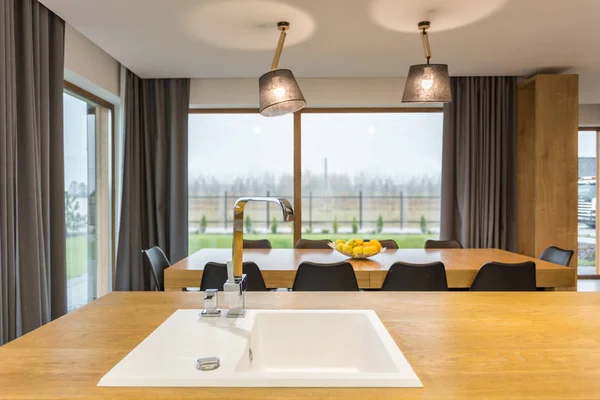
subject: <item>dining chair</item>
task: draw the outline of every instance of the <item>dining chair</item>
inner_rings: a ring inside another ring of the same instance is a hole
[[[496,262],[485,263],[479,270],[471,286],[470,291],[536,291],[536,270],[534,261],[529,261],[521,263],[511,264]]]
[[[427,249],[462,249],[463,247],[460,241],[452,239],[453,240],[427,240],[425,243],[424,248]]]
[[[223,286],[227,280],[227,267],[225,263],[208,262],[204,267],[199,290],[204,291],[208,289],[217,289],[223,292]],[[268,291],[262,274],[257,264],[249,261],[243,263],[243,273],[246,274],[246,291]]]
[[[358,291],[359,289],[355,273],[352,266],[348,261],[326,264],[308,262],[302,262],[297,269],[292,289],[292,291]]]
[[[399,249],[399,247],[396,241],[392,240],[380,240],[379,242],[381,243],[382,247],[384,247],[388,249]]]
[[[153,289],[156,291],[164,291],[164,270],[170,266],[171,264],[167,257],[161,248],[157,246],[155,246],[147,250],[142,250],[142,253],[145,259],[147,267],[149,265],[151,279],[153,283]]]
[[[395,262],[389,269],[381,289],[383,291],[447,291],[448,289],[445,268],[443,262],[437,262],[422,264],[415,264],[403,262]]]
[[[571,259],[575,251],[562,249],[555,246],[551,246],[545,249],[540,257],[540,261],[541,260],[561,265],[565,266],[569,266]]]
[[[295,246],[296,249],[324,249],[331,250],[331,247],[327,244],[331,242],[331,240],[327,239],[315,240],[305,239],[299,239]]]
[[[243,242],[243,248],[246,249],[272,249],[272,246],[269,240],[265,239],[254,240],[250,240],[244,239]]]

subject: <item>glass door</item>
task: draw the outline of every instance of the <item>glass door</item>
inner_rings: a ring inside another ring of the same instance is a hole
[[[588,130],[582,127],[579,132],[578,157],[578,269],[578,276],[597,276],[600,272],[597,251],[597,230],[596,221],[597,199],[598,188],[597,185],[597,139],[598,133],[596,129]]]
[[[110,245],[110,197],[108,193],[108,138],[110,131],[110,110],[71,92],[65,92],[63,96],[64,114],[64,155],[66,247],[67,297],[69,312],[90,302],[109,291],[111,278]]]

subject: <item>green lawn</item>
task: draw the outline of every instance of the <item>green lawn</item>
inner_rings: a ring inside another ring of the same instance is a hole
[[[595,266],[596,264],[595,260],[591,260],[579,258],[578,261],[578,266]]]
[[[88,264],[88,235],[79,235],[75,236],[70,236],[66,238],[67,279],[77,278],[87,272]]]
[[[425,241],[429,239],[435,239],[438,235],[408,234],[401,235],[397,234],[367,234],[363,235],[345,234],[303,234],[302,238],[315,240],[318,239],[349,239],[352,237],[363,237],[380,240],[387,239],[391,239],[396,241],[400,248],[423,248]],[[189,255],[202,248],[232,248],[232,239],[231,235],[217,234],[189,234]],[[274,248],[293,248],[293,238],[292,234],[244,234],[244,238],[253,240],[260,239],[268,239]]]

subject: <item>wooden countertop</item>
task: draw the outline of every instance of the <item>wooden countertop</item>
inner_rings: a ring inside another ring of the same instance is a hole
[[[389,268],[395,261],[403,261],[413,263],[425,263],[439,261],[444,262],[449,288],[468,288],[482,265],[491,261],[514,263],[532,261],[536,262],[537,286],[550,288],[559,287],[574,287],[576,283],[576,269],[566,267],[498,249],[409,249],[389,250],[366,260],[352,260],[333,250],[297,249],[245,249],[244,254],[244,261],[255,261],[262,271],[267,287],[292,287],[297,267],[303,260],[321,263],[330,263],[348,260],[353,265],[360,288],[380,289]],[[204,266],[211,261],[224,263],[231,258],[231,249],[202,249],[165,270],[165,289],[170,290],[181,290],[186,287],[199,287]]]
[[[0,399],[99,399],[104,398],[143,399],[289,399],[303,397],[314,399],[511,399],[524,398],[547,399],[599,399],[600,393],[600,293],[547,292],[527,293],[421,293],[379,292],[347,293],[247,293],[246,305],[251,309],[374,309],[424,384],[423,389],[275,388],[103,388],[95,386],[103,375],[178,308],[201,308],[203,294],[186,292],[142,292],[132,293],[116,292],[104,297],[0,348]]]

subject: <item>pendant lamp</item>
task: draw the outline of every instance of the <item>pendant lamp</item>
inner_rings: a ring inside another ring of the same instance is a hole
[[[287,69],[277,69],[285,39],[287,30],[289,30],[289,22],[282,21],[277,24],[277,28],[281,33],[270,71],[262,75],[259,79],[259,88],[260,114],[267,117],[274,117],[296,112],[306,106],[306,102],[303,95],[291,70]]]
[[[419,64],[410,66],[402,100],[405,103],[447,103],[451,102],[451,96],[450,81],[448,71],[448,66],[445,64],[430,64],[431,48],[427,31],[430,27],[430,22],[424,21],[417,24],[420,31],[422,44],[426,61],[426,64]]]

